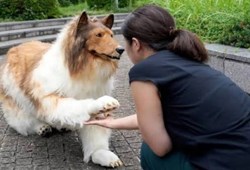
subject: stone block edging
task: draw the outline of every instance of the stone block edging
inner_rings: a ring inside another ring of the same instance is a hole
[[[218,44],[205,44],[206,48],[210,57],[210,59],[208,62],[209,65],[214,68],[222,72],[227,76],[230,78],[237,84],[245,91],[249,94],[250,94],[250,49],[237,48],[235,47]]]
[[[223,45],[219,44],[206,44],[206,49],[207,47],[208,53],[212,56],[219,56],[217,57],[228,59],[237,61],[242,62],[246,62],[250,64],[250,49],[238,48],[230,46]]]

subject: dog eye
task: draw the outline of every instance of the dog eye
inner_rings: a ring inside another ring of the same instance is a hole
[[[103,34],[99,33],[95,35],[98,37],[102,37],[102,35]]]
[[[113,38],[113,34],[111,34],[112,39]]]

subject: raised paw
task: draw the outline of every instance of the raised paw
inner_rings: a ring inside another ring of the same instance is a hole
[[[40,127],[37,133],[39,133],[37,134],[43,137],[47,137],[46,136],[52,133],[52,128],[48,125],[44,125]]]
[[[108,116],[110,111],[114,110],[120,106],[119,102],[114,98],[109,96],[104,96],[99,98],[96,100],[98,107],[99,105],[98,111],[97,109],[95,113],[92,114],[94,115],[98,114],[102,114],[102,113],[106,116]]]

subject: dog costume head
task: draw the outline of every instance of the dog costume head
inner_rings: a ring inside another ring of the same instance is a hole
[[[106,62],[117,63],[120,57],[124,50],[118,43],[114,38],[113,33],[111,29],[113,25],[114,21],[114,15],[112,14],[100,19],[95,18],[91,19],[88,16],[86,12],[83,12],[77,19],[73,20],[72,24],[69,25],[69,33],[65,40],[64,46],[66,59],[71,74],[74,74],[78,72],[91,60],[96,60]]]

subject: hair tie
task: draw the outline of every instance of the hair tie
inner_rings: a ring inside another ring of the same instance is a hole
[[[174,35],[176,30],[171,26],[169,28],[169,35],[170,37]]]

